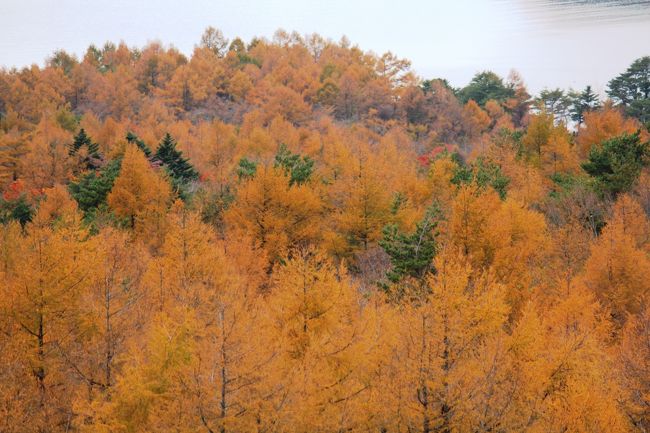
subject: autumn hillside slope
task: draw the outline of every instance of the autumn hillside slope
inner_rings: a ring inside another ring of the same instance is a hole
[[[481,72],[464,88],[453,88],[443,79],[423,80],[410,71],[409,62],[392,54],[374,55],[348,43],[279,32],[270,40],[228,40],[217,30],[208,28],[190,57],[156,42],[138,49],[112,44],[89,48],[82,59],[58,51],[42,66],[0,71],[0,432],[324,432],[502,432],[650,432],[650,426],[650,57],[641,58],[609,83],[606,101],[590,90],[550,89],[530,96],[521,77]]]

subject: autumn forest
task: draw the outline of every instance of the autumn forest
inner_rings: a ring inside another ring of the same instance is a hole
[[[0,432],[411,433],[583,433],[650,432],[650,57],[641,57],[609,82],[602,95],[592,89],[547,89],[532,95],[517,71],[504,78],[490,71],[479,72],[465,87],[455,88],[442,78],[417,77],[408,60],[391,53],[377,55],[347,41],[279,31],[271,38],[229,39],[210,26],[189,56],[158,42],[134,49],[123,43],[89,47],[82,57],[57,50],[42,66],[0,69]]]

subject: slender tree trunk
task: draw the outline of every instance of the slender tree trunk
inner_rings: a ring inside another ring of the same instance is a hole
[[[226,399],[227,393],[227,362],[228,362],[225,344],[226,335],[225,334],[225,314],[223,306],[220,311],[221,331],[222,333],[220,353],[221,351],[221,393],[220,412],[221,422],[220,433],[226,433],[225,420],[227,412],[227,403]]]
[[[107,389],[111,386],[111,364],[113,356],[112,339],[111,307],[111,294],[108,280],[105,284],[105,324],[106,328],[105,347],[105,379],[104,388]]]

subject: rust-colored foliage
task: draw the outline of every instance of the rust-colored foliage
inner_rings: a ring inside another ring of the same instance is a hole
[[[519,75],[512,72],[502,94],[462,102],[444,80],[421,80],[410,70],[410,62],[391,53],[377,55],[340,41],[279,31],[272,39],[230,40],[210,27],[190,56],[156,42],[137,50],[111,44],[90,48],[80,61],[60,51],[44,65],[19,70],[0,69],[0,432],[478,433],[648,432],[650,415],[650,173],[648,155],[594,153],[598,182],[581,167],[604,141],[641,127],[611,105],[585,113],[585,122],[576,131],[543,112],[530,112],[530,97]],[[634,177],[616,195],[602,188],[614,168]],[[165,150],[169,159],[157,158],[157,144],[169,133],[178,146]],[[81,128],[93,139],[79,148],[71,150]],[[639,153],[649,134],[641,130]]]

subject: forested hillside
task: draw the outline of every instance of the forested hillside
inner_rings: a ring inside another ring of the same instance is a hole
[[[218,30],[208,28],[190,57],[158,42],[139,48],[110,44],[90,47],[81,59],[59,50],[41,66],[0,71],[0,432],[265,432],[272,433],[649,432],[650,421],[650,57],[641,58],[609,83],[606,100],[587,89],[549,89],[531,96],[519,74],[478,73],[464,88],[453,88],[443,79],[420,79],[408,62],[390,53],[377,55],[343,41],[278,32],[272,39],[228,40]]]

